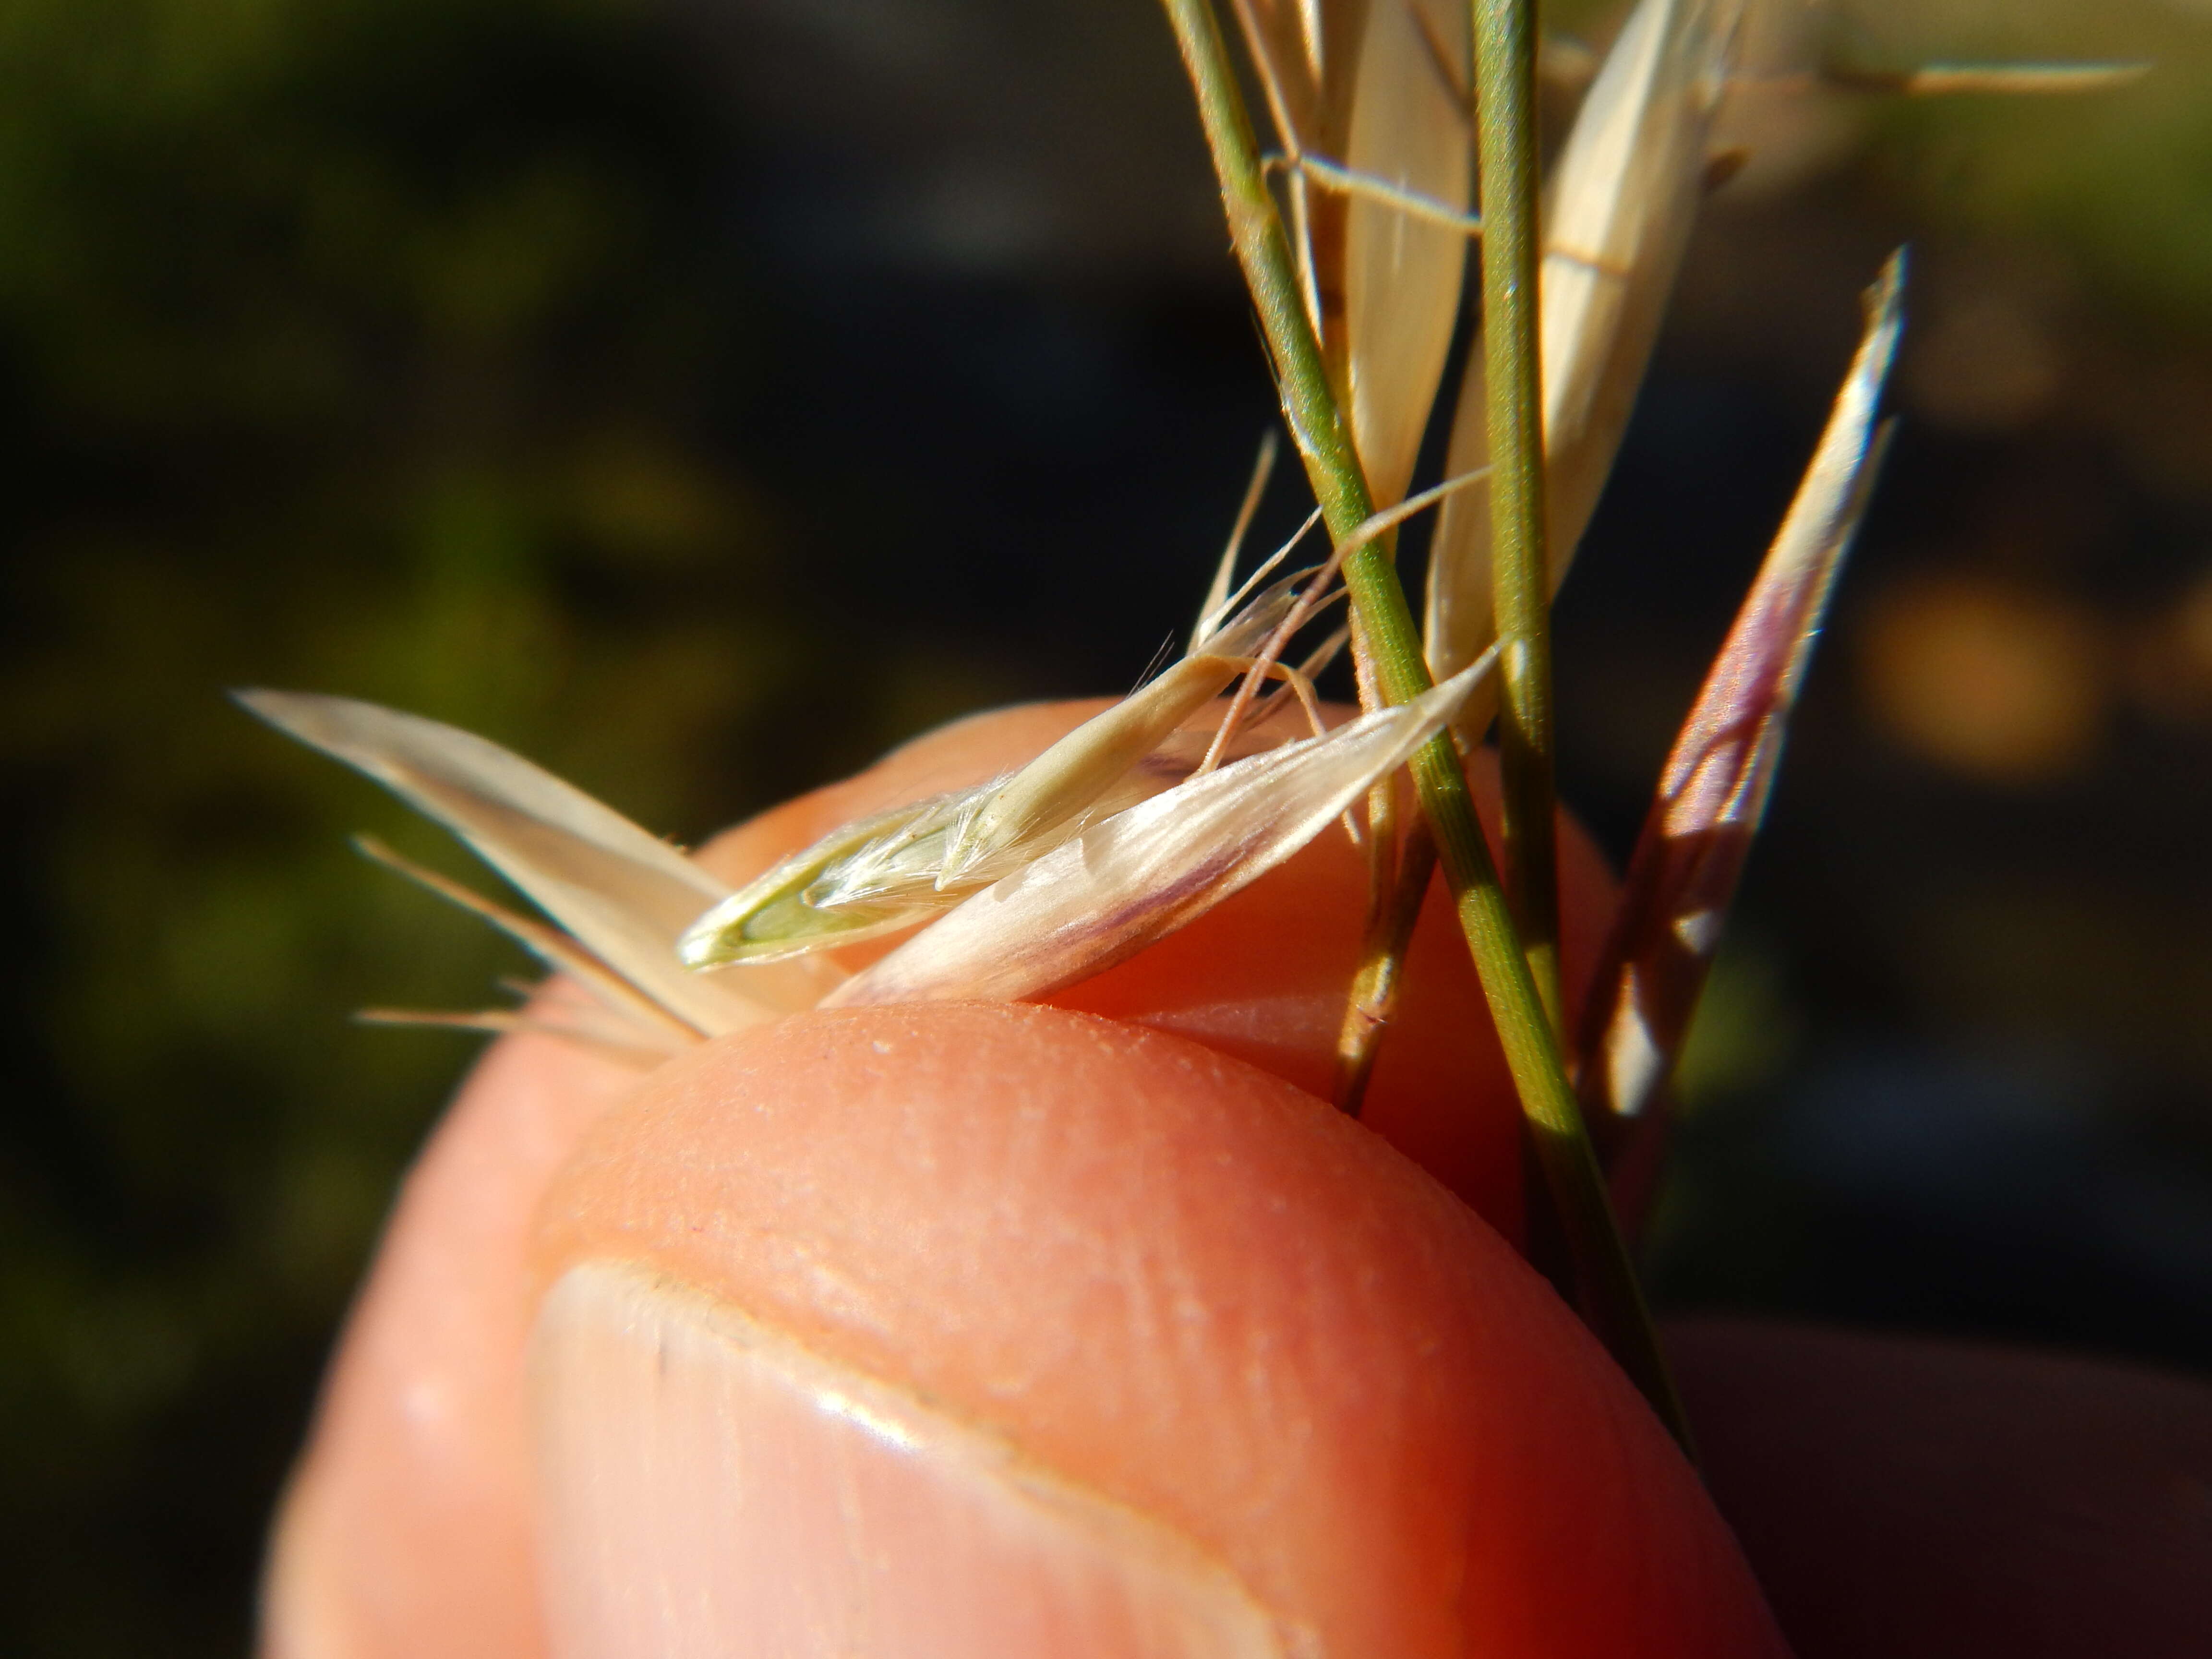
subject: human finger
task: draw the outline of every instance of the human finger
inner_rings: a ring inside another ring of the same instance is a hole
[[[599,1659],[740,1653],[896,1653],[902,1659],[1387,1653],[1409,1659],[1780,1655],[1780,1642],[1736,1547],[1666,1431],[1566,1307],[1504,1240],[1408,1160],[1313,1095],[1178,1037],[1054,1008],[951,1003],[797,1015],[684,1055],[595,1124],[545,1202],[532,1378],[543,1556],[557,1651]]]
[[[2212,1388],[2140,1367],[1992,1345],[1706,1318],[1674,1322],[1667,1333],[1679,1382],[1698,1431],[1707,1482],[1743,1543],[1801,1659],[1941,1659],[1983,1652],[2018,1659],[2192,1659],[2212,1650]]]
[[[269,1579],[267,1625],[272,1652],[317,1655],[536,1653],[544,1641],[537,1619],[521,1415],[520,1352],[532,1309],[521,1264],[529,1218],[546,1181],[585,1127],[637,1080],[634,1075],[555,1039],[525,1036],[495,1046],[410,1175],[368,1285],[355,1311],[279,1528]],[[1310,1084],[1327,1077],[1364,901],[1363,863],[1334,836],[1179,934],[1063,999],[1164,1026]],[[1471,973],[1448,916],[1430,915],[1415,938],[1412,995],[1370,1095],[1370,1119],[1507,1227],[1518,1223],[1517,1119]],[[726,877],[741,880],[837,823],[892,803],[982,780],[1032,755],[1098,705],[1036,705],[963,721],[898,750],[866,774],[764,814],[705,851]],[[1607,878],[1585,839],[1568,840],[1570,969],[1593,950]]]

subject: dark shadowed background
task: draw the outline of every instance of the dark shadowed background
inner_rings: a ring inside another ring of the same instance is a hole
[[[346,849],[360,827],[458,871],[465,863],[367,785],[249,723],[221,691],[260,683],[362,695],[467,726],[542,761],[652,827],[690,840],[951,715],[1000,701],[1125,690],[1194,607],[1272,401],[1164,25],[1149,0],[15,0],[0,11],[0,889],[6,1095],[0,1110],[0,1647],[59,1655],[240,1652],[261,1528],[397,1176],[471,1054],[464,1039],[349,1025],[361,1005],[472,1006],[515,955]],[[1680,1152],[1651,1243],[1664,1298],[2033,1339],[2203,1370],[2212,1359],[2212,6],[2205,0],[1850,0],[1832,44],[1863,65],[1961,58],[2151,57],[2136,87],[2077,100],[1762,98],[1743,124],[1753,164],[1711,206],[1618,475],[1560,611],[1568,796],[1624,852],[1667,743],[1808,453],[1856,328],[1855,295],[1898,240],[1916,245],[1901,441],[1814,678],[1772,817],[1687,1062]],[[1602,6],[1559,4],[1555,23],[1603,34]],[[1300,516],[1285,484],[1262,531]]]

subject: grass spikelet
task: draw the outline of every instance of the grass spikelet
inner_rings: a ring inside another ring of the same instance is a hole
[[[685,967],[695,970],[789,960],[836,945],[859,942],[910,926],[936,911],[934,879],[941,869],[947,837],[962,813],[972,809],[981,792],[972,790],[927,798],[853,821],[777,864],[693,920],[678,942],[677,951]]]
[[[1200,618],[1199,643],[1162,674],[1069,733],[1018,771],[975,788],[904,805],[842,827],[696,917],[677,945],[683,962],[692,969],[778,962],[893,932],[928,920],[1096,822],[1155,794],[1175,779],[1139,764],[1243,671],[1297,604],[1310,573],[1299,573],[1267,586],[1226,620]]]
[[[1882,452],[1874,418],[1903,324],[1904,256],[1897,255],[1869,295],[1868,328],[1796,496],[1669,755],[1632,859],[1619,915],[1585,1006],[1580,1035],[1579,1089],[1601,1148],[1650,1113],[1681,1044],[1776,775],[1788,726],[1832,587],[1864,510]]]
[[[1328,734],[1282,745],[1197,777],[1104,822],[975,896],[826,998],[824,1006],[1036,996],[1101,971],[1196,917],[1292,855],[1436,732],[1492,665],[1486,659],[1412,702],[1364,716]]]
[[[811,1006],[832,969],[805,965],[747,977],[742,987],[691,975],[675,958],[675,942],[702,908],[726,896],[727,887],[677,849],[565,782],[486,739],[431,720],[349,699],[266,690],[236,693],[240,703],[276,727],[366,774],[461,837],[607,965],[667,1011],[710,1036],[737,1030],[780,1012]]]

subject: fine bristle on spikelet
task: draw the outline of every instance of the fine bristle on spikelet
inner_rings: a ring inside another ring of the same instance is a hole
[[[453,905],[480,918],[523,946],[592,998],[608,1017],[593,1029],[599,1040],[631,1051],[670,1054],[707,1034],[658,1003],[561,930],[513,912],[466,886],[400,854],[373,836],[356,836],[355,846],[363,855]],[[477,1014],[404,1015],[392,1010],[365,1010],[357,1017],[368,1023],[434,1023],[451,1024],[480,1017]],[[522,987],[518,994],[536,996],[538,987]],[[512,1011],[495,1011],[505,1019]]]

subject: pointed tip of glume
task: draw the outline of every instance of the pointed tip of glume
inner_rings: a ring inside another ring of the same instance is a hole
[[[721,937],[732,923],[733,902],[743,896],[738,893],[712,906],[679,936],[674,946],[676,957],[684,967],[696,973],[730,965],[737,959],[720,949]]]
[[[1869,313],[1877,316],[1901,319],[1904,295],[1911,268],[1911,244],[1905,242],[1894,249],[1884,264],[1875,283],[1867,295]]]
[[[688,934],[679,939],[676,950],[677,958],[683,967],[696,973],[703,972],[726,965],[726,960],[714,950],[713,940]]]
[[[228,699],[251,714],[283,731],[296,733],[300,718],[308,705],[319,700],[313,694],[261,687],[232,687],[225,693]]]
[[[227,696],[245,711],[289,738],[344,759],[350,758],[333,745],[334,726],[343,720],[346,699],[314,693],[256,687],[232,688]]]

